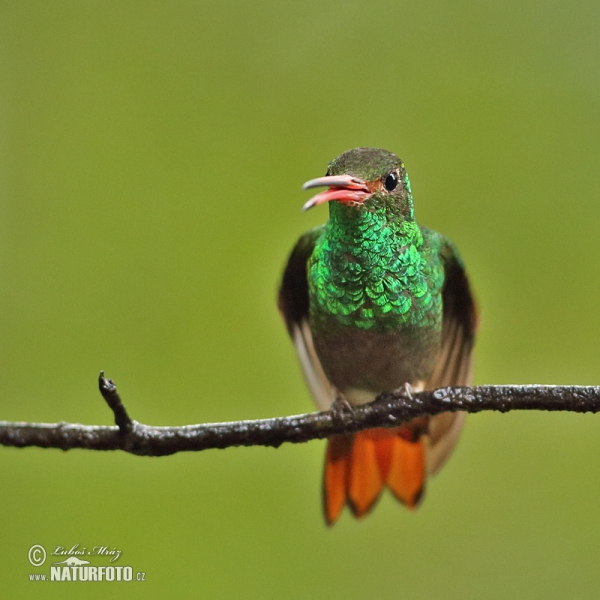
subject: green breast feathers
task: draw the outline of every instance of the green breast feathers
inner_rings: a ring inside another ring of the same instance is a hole
[[[428,328],[441,326],[442,314],[441,292],[445,273],[438,254],[444,239],[435,232],[418,226],[413,220],[389,220],[385,210],[364,211],[358,219],[354,213],[350,223],[346,217],[349,208],[332,203],[330,219],[317,240],[308,270],[311,321],[314,327],[336,324],[383,332],[405,327]]]

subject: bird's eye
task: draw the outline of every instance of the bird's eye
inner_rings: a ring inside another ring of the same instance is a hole
[[[392,172],[387,175],[387,176],[384,183],[385,189],[389,192],[393,191],[396,187],[397,187],[399,178],[396,172]]]

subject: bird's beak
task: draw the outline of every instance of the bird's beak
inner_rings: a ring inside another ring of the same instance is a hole
[[[326,176],[310,180],[303,184],[302,189],[305,190],[318,187],[328,186],[330,188],[314,196],[305,203],[301,210],[305,211],[317,205],[334,200],[343,203],[362,203],[372,195],[372,192],[365,181],[359,178],[348,175],[341,175],[337,176]]]

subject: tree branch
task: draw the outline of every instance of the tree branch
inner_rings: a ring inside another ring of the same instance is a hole
[[[0,445],[17,447],[33,446],[66,450],[76,448],[95,450],[122,450],[136,455],[161,456],[183,451],[195,451],[236,446],[278,446],[285,442],[298,443],[342,433],[354,432],[374,427],[391,427],[424,415],[434,415],[447,411],[461,411],[475,413],[486,410],[505,412],[512,410],[534,410],[584,412],[600,412],[600,386],[486,386],[446,388],[416,393],[410,398],[400,392],[382,394],[372,403],[339,414],[329,411],[268,419],[171,427],[156,427],[141,424],[130,418],[121,400],[114,382],[106,378],[102,372],[99,378],[99,387],[103,397],[113,412],[116,426],[89,426],[61,422],[53,424],[12,422],[0,421]]]

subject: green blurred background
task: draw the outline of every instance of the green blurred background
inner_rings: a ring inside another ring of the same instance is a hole
[[[476,354],[476,383],[600,384],[599,244],[600,194],[600,5],[595,1],[423,2],[369,1],[175,2],[12,1],[0,3],[0,419],[111,424],[111,416],[95,387],[100,368],[116,381],[133,418],[148,424],[171,425],[288,415],[313,409],[292,349],[275,308],[275,292],[286,256],[300,233],[326,219],[326,207],[302,214],[301,182],[324,173],[328,160],[359,144],[386,147],[402,156],[411,176],[418,220],[447,234],[461,249],[483,310]],[[413,515],[385,496],[369,519],[357,523],[346,515],[334,529],[325,528],[320,513],[320,488],[324,443],[207,452],[152,459],[117,453],[0,448],[0,580],[6,598],[101,596],[235,598],[597,598],[600,581],[600,418],[589,415],[529,413],[486,414],[470,417],[455,456],[430,485],[422,508]],[[77,545],[121,548],[119,563],[147,573],[144,584],[29,583],[29,546]]]

